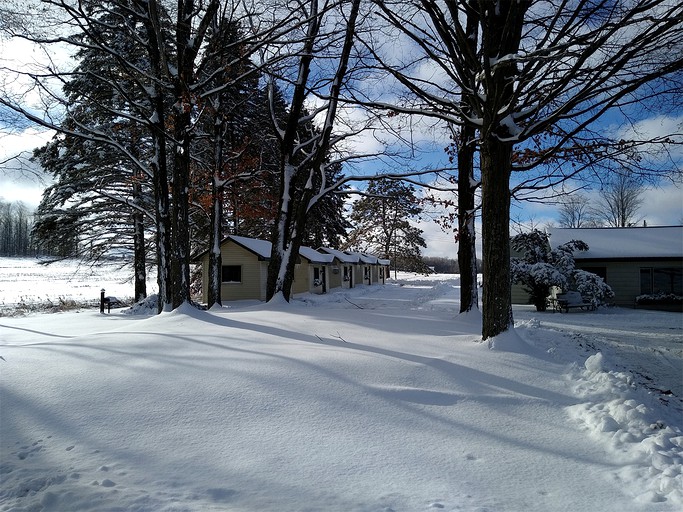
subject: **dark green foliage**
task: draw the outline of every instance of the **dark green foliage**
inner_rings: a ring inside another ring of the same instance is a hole
[[[370,181],[363,197],[354,203],[350,218],[354,228],[349,234],[346,246],[355,250],[371,253],[383,258],[390,259],[398,270],[423,272],[428,270],[421,257],[421,248],[427,247],[422,235],[422,230],[410,222],[417,222],[422,211],[416,198],[413,186],[396,180],[383,179]]]
[[[303,243],[305,245],[316,248],[324,246],[337,249],[341,247],[343,240],[346,236],[347,230],[352,227],[344,214],[345,202],[343,193],[328,193],[322,197],[312,206],[307,215]],[[342,168],[341,164],[328,165],[325,171],[327,183],[333,183],[339,180],[342,174]],[[320,186],[317,182],[315,186]]]

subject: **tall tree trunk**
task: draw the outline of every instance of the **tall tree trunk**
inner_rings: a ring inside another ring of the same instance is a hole
[[[173,298],[173,309],[191,300],[190,279],[190,202],[189,198],[190,182],[190,156],[192,137],[192,114],[194,107],[194,93],[191,88],[195,81],[194,70],[198,51],[218,9],[219,1],[213,0],[208,4],[204,16],[200,19],[194,35],[192,31],[192,23],[198,19],[198,11],[193,0],[179,0],[176,25],[177,74],[173,81],[175,97],[174,114],[174,136],[176,143],[174,155],[173,182],[172,194],[173,198],[173,246],[174,256],[172,268]]]
[[[345,28],[345,33],[341,52],[335,73],[330,85],[324,122],[320,135],[308,141],[311,149],[301,150],[307,146],[300,141],[302,120],[309,115],[305,111],[306,98],[309,93],[309,77],[322,19],[317,0],[312,0],[309,5],[307,34],[299,61],[299,71],[285,128],[280,139],[280,166],[281,184],[278,215],[273,231],[271,257],[268,270],[267,299],[271,299],[280,293],[288,302],[291,292],[295,266],[313,193],[313,173],[324,175],[325,160],[331,145],[331,135],[338,108],[341,88],[344,81],[355,37],[355,28],[361,0],[352,0]],[[297,166],[296,159],[311,150],[309,161],[306,167]],[[307,173],[309,179],[300,183],[304,186],[297,190],[300,173]],[[270,97],[273,102],[274,92],[271,86]]]
[[[457,161],[458,166],[458,261],[460,276],[460,313],[464,313],[478,308],[477,263],[475,221],[475,195],[476,187],[474,177],[474,157],[476,150],[476,128],[468,123],[462,126],[459,136]],[[479,19],[474,2],[470,0],[467,6],[466,13],[467,19],[466,23],[465,40],[461,42],[467,48],[466,57],[471,60],[474,68],[477,51],[479,28]],[[461,100],[462,113],[470,117],[473,111],[471,103],[472,99],[468,93],[463,90]],[[471,91],[476,91],[475,74],[470,73],[468,83]]]
[[[286,301],[290,300],[295,267],[301,245],[301,238],[305,225],[306,207],[311,196],[310,190],[301,191],[296,189],[296,179],[297,168],[285,162],[283,166],[285,170],[280,187],[280,205],[275,227],[273,231],[271,257],[268,268],[267,301],[280,294]]]
[[[475,203],[474,166],[473,159],[476,148],[474,144],[475,128],[468,126],[463,126],[461,133],[457,158],[458,162],[458,262],[460,274],[460,313],[464,313],[478,308],[477,263],[476,258]]]
[[[514,137],[504,119],[510,119],[514,110],[515,77],[518,73],[517,64],[513,57],[500,61],[502,57],[517,55],[521,40],[525,14],[531,4],[530,0],[519,0],[515,2],[495,2],[491,0],[479,0],[479,12],[481,22],[485,101],[480,132],[481,136],[482,218],[483,262],[482,339],[486,340],[507,331],[513,324],[510,283],[510,246],[509,232],[510,210],[510,193],[509,186],[512,164],[512,153]]]
[[[156,0],[150,0],[144,3],[140,0],[139,4],[146,12],[145,28],[148,40],[147,46],[153,77],[150,98],[152,113],[150,124],[154,153],[150,165],[154,192],[155,208],[157,263],[158,305],[158,312],[170,310],[172,303],[172,279],[171,266],[172,256],[170,211],[169,196],[165,122],[166,118],[163,83],[166,69],[163,40],[161,33],[159,18],[159,9]]]
[[[180,86],[179,95],[176,99],[176,113],[174,117],[176,146],[174,153],[174,160],[172,190],[173,211],[172,224],[172,246],[173,250],[172,273],[172,284],[173,294],[172,303],[173,309],[190,300],[190,270],[189,266],[190,252],[189,209],[190,139],[191,122],[189,92]]]
[[[483,275],[484,279],[482,302],[483,315],[482,336],[484,340],[496,336],[509,329],[513,322],[511,302],[510,277],[510,254],[509,219],[510,197],[509,184],[511,164],[512,144],[503,143],[494,137],[482,142],[481,150],[482,200]]]
[[[136,209],[133,214],[133,226],[134,234],[133,238],[134,252],[134,291],[135,301],[139,302],[147,297],[146,280],[147,282],[146,267],[146,248],[144,227],[144,215],[142,211]],[[142,193],[140,181],[141,177],[139,171],[134,175],[133,192],[133,198],[136,204],[140,204]]]
[[[208,293],[208,307],[210,308],[215,304],[222,305],[221,287],[222,281],[222,257],[221,252],[223,205],[223,188],[221,183],[220,168],[222,160],[222,140],[219,132],[216,144],[217,144],[214,174],[212,181],[211,206],[210,231],[210,237]]]
[[[214,190],[212,194],[211,232],[210,239],[209,266],[208,270],[209,274],[208,285],[208,306],[209,308],[216,304],[222,306],[221,283],[222,285],[222,259],[220,243],[221,241],[221,227],[222,209],[221,207],[222,195],[219,190]]]
[[[190,279],[189,260],[190,256],[189,215],[189,188],[191,131],[193,99],[190,89],[193,79],[193,71],[194,59],[190,48],[191,24],[193,16],[193,0],[179,0],[176,25],[177,73],[173,80],[175,101],[173,108],[173,119],[175,146],[172,185],[172,203],[173,207],[172,230],[173,261],[172,266],[173,309],[190,300]]]

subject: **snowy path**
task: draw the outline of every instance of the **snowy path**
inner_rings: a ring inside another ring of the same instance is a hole
[[[642,310],[636,312],[622,309],[602,308],[595,312],[572,312],[568,314],[552,313],[539,313],[523,306],[515,309],[515,321],[539,320],[541,327],[566,333],[570,338],[567,342],[573,342],[583,347],[588,355],[600,350],[615,370],[630,372],[639,384],[661,394],[661,400],[670,400],[679,410],[683,411],[683,314]]]

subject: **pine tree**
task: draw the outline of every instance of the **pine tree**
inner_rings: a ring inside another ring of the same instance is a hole
[[[340,248],[349,228],[353,227],[344,214],[345,204],[344,195],[340,193],[328,193],[315,203],[308,212],[303,240],[303,244],[315,248],[321,247]],[[326,167],[326,178],[329,183],[333,183],[341,178],[342,168],[341,164],[336,163]]]
[[[396,269],[421,272],[427,270],[421,256],[421,248],[427,247],[420,230],[409,221],[418,219],[421,212],[413,186],[396,180],[382,179],[370,181],[363,197],[354,203],[350,219],[354,227],[349,235],[346,247],[363,252],[367,252],[393,261]]]
[[[95,260],[113,254],[132,254],[136,301],[146,297],[146,271],[149,248],[146,233],[149,229],[148,219],[153,218],[153,206],[149,180],[140,164],[151,157],[149,133],[139,121],[140,110],[149,106],[138,85],[146,64],[143,49],[122,31],[113,29],[120,20],[120,12],[114,9],[103,14],[93,25],[95,30],[87,35],[74,36],[85,46],[75,55],[79,63],[62,88],[70,106],[62,126],[66,133],[59,134],[48,144],[34,152],[34,157],[54,179],[54,184],[47,188],[38,209],[34,232],[38,245],[44,247],[57,247],[60,253]],[[94,135],[88,138],[69,134],[83,129]],[[106,52],[96,45],[89,45],[95,39],[112,51]],[[123,65],[119,56],[125,56],[129,65]],[[79,244],[73,241],[77,232]],[[130,30],[136,30],[133,22]],[[109,144],[101,142],[105,137]]]

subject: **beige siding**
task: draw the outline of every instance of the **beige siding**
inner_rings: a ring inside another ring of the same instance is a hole
[[[312,274],[308,260],[301,258],[301,261],[295,266],[294,275],[294,280],[291,292],[295,294],[307,292],[309,291],[309,270]]]
[[[370,270],[372,283],[375,284],[380,283],[379,272],[379,268],[381,268],[377,265],[372,265]]]
[[[347,289],[352,287],[356,285],[356,282],[354,274],[354,266],[351,264],[343,264],[340,268],[340,273],[342,281],[342,287]],[[344,280],[344,273],[346,270],[347,280]]]
[[[326,268],[328,269],[326,273],[328,285],[328,289],[338,288],[342,286],[343,269],[341,264],[336,264],[336,263]]]
[[[354,286],[361,284],[367,285],[371,284],[366,277],[366,268],[370,273],[369,265],[359,263],[353,266],[355,271],[354,276]]]
[[[265,280],[262,280],[264,262],[259,261],[258,256],[229,240],[221,246],[222,263],[224,266],[231,265],[240,265],[242,269],[241,283],[223,283],[221,288],[222,300],[245,300],[250,299],[265,300]]]
[[[577,260],[576,264],[578,268],[606,267],[606,282],[611,287],[615,294],[613,301],[616,305],[627,307],[633,307],[637,296],[641,294],[640,283],[640,268],[668,268],[681,266],[681,260],[671,259],[671,260],[637,261],[633,262],[625,261],[601,261],[597,260],[585,261]]]
[[[512,304],[529,304],[530,302],[529,294],[523,289],[522,285],[516,284],[511,285],[511,298]]]

